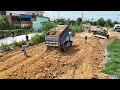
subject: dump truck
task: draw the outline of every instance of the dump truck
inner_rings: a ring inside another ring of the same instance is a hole
[[[62,50],[62,52],[66,50],[67,48],[72,46],[72,31],[71,33],[68,25],[57,25],[57,26],[49,30],[47,34],[45,36],[45,43],[47,46],[47,48],[54,47],[58,47],[61,52]]]
[[[115,24],[114,27],[114,31],[120,32],[120,24]]]
[[[108,32],[109,31],[104,29],[101,27],[97,27],[96,30],[92,30],[94,36],[99,38],[108,39],[109,37]]]

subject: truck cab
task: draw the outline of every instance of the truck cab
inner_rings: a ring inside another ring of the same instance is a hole
[[[120,24],[115,24],[114,29],[116,31],[120,32]]]

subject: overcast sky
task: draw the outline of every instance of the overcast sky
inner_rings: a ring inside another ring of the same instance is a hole
[[[102,17],[105,19],[105,20],[109,18],[110,19],[113,21],[117,21],[117,15],[118,17],[118,21],[120,22],[120,16],[119,17],[118,15],[120,15],[120,12],[120,11],[83,11],[83,17],[85,21],[85,19],[89,20],[87,19],[92,20],[92,17],[95,21],[96,20]],[[68,19],[69,18],[73,20],[75,20],[79,17],[82,17],[82,11],[59,11],[59,16],[60,18],[64,18]],[[45,12],[44,16],[46,16],[50,18],[52,21],[55,17],[56,20],[58,17],[58,11],[43,11]]]

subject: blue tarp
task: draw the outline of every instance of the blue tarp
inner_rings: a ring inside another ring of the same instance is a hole
[[[32,18],[32,15],[20,14],[20,18]]]

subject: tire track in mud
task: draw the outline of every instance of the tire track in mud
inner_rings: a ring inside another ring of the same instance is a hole
[[[16,67],[18,68],[9,75],[11,76],[7,78],[26,78],[28,77],[29,78],[27,74],[28,71],[30,71],[28,70],[32,68],[32,67],[30,68],[28,67],[32,65],[30,64],[37,66],[33,63],[39,61],[40,59],[38,58],[43,57],[43,54],[45,53],[38,53],[42,55],[37,55],[35,56],[39,56],[34,59],[31,59],[27,61],[27,62],[22,64],[22,67]],[[33,72],[30,74],[29,73],[30,76],[35,73]],[[25,76],[27,75],[27,77]]]
[[[28,75],[30,75],[29,77],[28,76],[27,73],[30,72],[31,69],[33,69],[33,67],[36,67],[38,63],[38,67],[40,63],[37,62],[41,62],[41,59],[44,58],[45,55],[44,55],[45,54],[46,50],[43,50],[42,53],[38,53],[36,54],[36,57],[34,56],[35,57],[34,60],[31,59],[27,61],[29,61],[31,60],[31,62],[28,63],[28,62],[26,63],[26,65],[23,65],[20,69],[13,72],[11,75],[10,78],[27,78],[27,77],[30,78],[30,76],[32,76],[32,74],[34,74],[35,72],[34,72]],[[23,74],[25,74],[23,75]],[[26,75],[27,75],[27,76]]]
[[[10,53],[13,53],[9,55],[9,53],[7,55],[4,56],[6,57],[2,58],[5,60],[11,57],[11,56],[15,56],[23,52],[21,50],[19,47],[18,50],[15,50],[11,52]],[[28,47],[27,50],[28,52],[26,53],[32,52],[30,51],[33,51],[28,49],[32,49]],[[31,47],[33,47],[33,48],[37,45]],[[16,53],[16,51],[17,51],[17,52]]]
[[[21,67],[28,66],[30,64],[33,63],[34,61],[39,59],[40,55],[38,56],[37,54],[34,55],[34,57],[36,57],[36,58],[29,58],[27,60],[25,60],[17,64],[16,64],[13,66],[9,68],[6,70],[0,73],[0,78],[9,78],[12,75],[12,73],[14,73],[16,71],[21,69]],[[42,54],[40,51],[39,54]],[[43,52],[44,53],[44,52]]]
[[[36,78],[36,75],[38,79],[39,75],[42,75],[39,73],[41,70],[41,66],[42,68],[43,73],[44,72],[46,71],[44,69],[48,68],[50,69],[51,67],[50,63],[51,65],[56,59],[59,60],[60,59],[62,55],[60,55],[56,54],[60,51],[57,51],[54,55],[56,56],[52,57],[50,56],[53,55],[54,52],[53,50],[53,54],[52,52],[48,53],[50,52],[46,52],[43,56],[43,58],[41,58],[34,63],[29,66],[22,67],[19,71],[15,72],[15,74],[11,75],[13,79],[14,78],[17,76],[15,76],[17,72],[17,75],[18,73],[17,77],[24,77],[22,76],[24,75],[20,74],[26,72],[26,74],[24,74],[25,79],[26,78]],[[43,69],[43,66],[43,65],[39,65],[42,63],[44,63],[44,67]],[[66,57],[66,60],[70,58]],[[47,62],[47,57],[49,59]],[[45,76],[47,77],[50,75]],[[50,72],[53,73],[53,72],[54,71]],[[28,72],[29,74],[30,75],[27,74]],[[52,61],[53,59],[54,61]],[[56,66],[57,68],[57,65]]]
[[[24,60],[26,60],[24,56],[22,54],[24,53],[20,53],[19,56],[13,56],[16,58],[11,57],[11,58],[4,62],[2,62],[0,63],[1,67],[0,68],[0,72],[1,72],[8,69],[9,68],[13,66],[18,63],[19,63]],[[34,56],[36,54],[35,51],[37,52],[38,51],[39,53],[38,49],[39,51],[39,48],[43,47],[42,46],[35,48],[32,48],[36,50],[32,50],[28,52],[28,56],[30,52],[31,55],[29,56]],[[32,51],[32,52],[31,53],[31,51]],[[22,55],[22,56],[21,57],[21,55]]]

